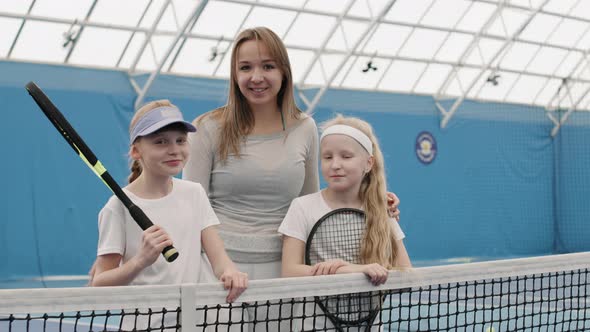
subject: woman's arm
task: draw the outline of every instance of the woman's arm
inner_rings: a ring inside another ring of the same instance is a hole
[[[309,194],[314,193],[319,191],[319,169],[318,165],[319,151],[319,140],[317,128],[314,121],[313,123],[312,130],[308,135],[304,136],[309,138],[306,160],[305,158],[305,176],[303,185],[299,196],[303,196]],[[301,121],[313,121],[313,119],[304,119]]]
[[[226,299],[228,303],[235,301],[239,296],[248,286],[248,278],[247,274],[239,271],[237,267],[229,257],[226,252],[223,243],[214,226],[210,226],[201,231],[201,241],[206,254],[212,266],[215,276],[224,283],[225,289],[230,289]]]
[[[182,173],[182,178],[194,182],[200,183],[204,189],[206,193],[209,193],[209,188],[211,173],[213,166],[216,148],[214,141],[210,136],[207,126],[205,125],[205,121],[212,121],[214,120],[203,119],[197,128],[197,132],[193,133],[189,133],[189,139],[190,157],[185,166]],[[195,121],[192,123],[197,127],[197,122]]]
[[[395,267],[406,268],[411,268],[412,266],[410,259],[404,244],[403,240],[395,241],[396,249]]]
[[[142,246],[137,255],[133,257],[128,261],[121,265],[122,255],[118,254],[112,254],[100,255],[93,266],[94,272],[90,282],[90,286],[120,286],[130,284],[142,270],[154,263],[163,249],[167,246],[172,245],[172,242],[166,231],[155,224],[143,232],[142,237]]]

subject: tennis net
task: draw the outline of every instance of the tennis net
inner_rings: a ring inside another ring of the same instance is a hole
[[[590,330],[589,276],[590,253],[571,254],[409,269],[405,271],[392,271],[386,284],[374,287],[360,274],[261,280],[250,281],[250,286],[234,304],[224,304],[227,293],[220,284],[194,284],[163,286],[5,290],[0,290],[0,331],[184,331],[370,331],[573,331]],[[347,325],[361,320],[360,326]]]

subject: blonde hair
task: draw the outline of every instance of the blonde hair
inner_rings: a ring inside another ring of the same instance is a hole
[[[365,264],[372,263],[377,263],[389,269],[393,268],[395,264],[396,252],[396,247],[387,210],[386,191],[386,181],[384,165],[384,159],[376,137],[370,124],[365,121],[358,118],[338,116],[324,123],[321,128],[325,129],[333,125],[347,125],[355,128],[361,131],[368,136],[371,141],[374,161],[372,167],[362,180],[359,192],[359,196],[366,214],[366,219],[367,227],[361,245],[361,251],[360,255],[361,262]]]
[[[149,102],[144,105],[136,111],[130,123],[129,130],[130,136],[134,126],[137,124],[137,123],[145,114],[154,109],[160,107],[166,106],[171,107],[175,107],[169,100],[163,99]],[[130,167],[131,173],[128,178],[128,183],[131,183],[135,180],[141,175],[142,171],[142,166],[138,160],[132,160]],[[132,144],[136,144],[134,143],[141,138],[139,136]]]
[[[221,122],[220,127],[218,149],[221,161],[225,161],[230,153],[239,157],[241,140],[250,133],[254,125],[254,117],[247,101],[240,91],[237,81],[238,51],[243,43],[254,40],[263,43],[268,49],[272,58],[276,63],[283,76],[282,84],[277,96],[279,110],[284,118],[298,119],[302,111],[297,108],[294,97],[294,86],[290,62],[286,48],[280,38],[271,30],[265,27],[256,27],[243,30],[237,37],[232,48],[229,91],[227,104],[196,119],[195,124],[197,124],[208,115]]]

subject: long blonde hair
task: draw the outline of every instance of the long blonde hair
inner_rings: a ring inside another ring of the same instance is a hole
[[[175,107],[169,100],[163,99],[152,101],[147,103],[137,110],[132,119],[130,123],[129,130],[130,135],[134,127],[141,118],[147,113],[155,108],[167,106],[168,107]],[[138,160],[133,160],[130,166],[131,172],[128,178],[128,183],[130,184],[140,176],[142,172],[142,166]],[[133,145],[136,142],[132,142]]]
[[[361,260],[364,264],[373,263],[377,263],[389,269],[394,267],[396,255],[396,248],[390,223],[391,223],[387,212],[386,189],[386,181],[384,165],[384,159],[376,137],[370,124],[363,120],[353,117],[344,117],[338,114],[336,117],[324,123],[322,127],[325,129],[336,124],[351,126],[361,131],[368,136],[372,144],[374,162],[372,167],[362,180],[359,192],[359,196],[366,214],[366,219],[367,227],[361,245]]]
[[[294,97],[294,87],[291,67],[287,51],[281,39],[271,30],[265,27],[257,27],[243,30],[237,37],[232,48],[229,91],[227,104],[213,111],[200,116],[195,122],[195,126],[206,117],[211,116],[220,122],[218,149],[220,158],[224,162],[230,153],[239,157],[241,140],[250,133],[254,126],[254,117],[247,101],[240,91],[237,81],[238,51],[241,45],[245,42],[253,40],[263,43],[268,49],[272,58],[276,61],[277,65],[283,76],[282,84],[277,96],[279,110],[284,118],[298,119],[302,111],[297,108]]]

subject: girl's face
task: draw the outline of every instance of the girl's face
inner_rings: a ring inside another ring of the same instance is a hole
[[[135,160],[141,160],[142,164],[142,172],[154,176],[174,176],[180,173],[188,159],[189,155],[189,146],[187,140],[187,133],[179,130],[167,130],[142,137],[133,144],[131,150],[131,157]]]
[[[276,62],[270,55],[268,48],[264,43],[251,40],[245,42],[239,47],[237,57],[236,79],[240,91],[253,109],[256,106],[278,106],[277,97],[282,85],[283,75]]]
[[[321,167],[322,175],[327,183],[329,189],[339,192],[350,191],[359,191],[361,183],[365,175],[371,168],[373,163],[373,159],[363,147],[355,140],[347,135],[335,134],[326,136],[322,140],[320,146]]]

